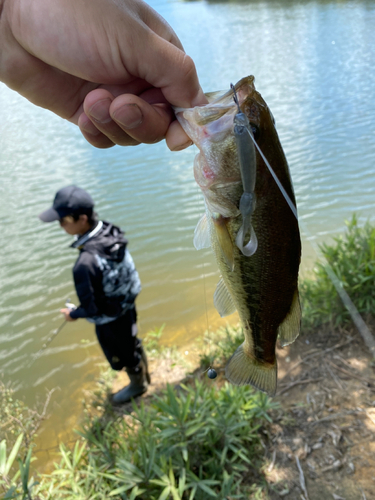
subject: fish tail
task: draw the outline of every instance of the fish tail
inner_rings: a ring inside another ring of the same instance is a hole
[[[225,370],[225,374],[228,380],[235,385],[245,385],[249,384],[271,396],[275,395],[277,386],[277,366],[276,357],[273,364],[257,359],[250,353],[246,353],[245,342],[240,346],[239,346],[227,363]]]

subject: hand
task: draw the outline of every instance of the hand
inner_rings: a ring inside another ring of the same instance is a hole
[[[59,311],[64,315],[65,321],[72,322],[70,321],[75,321],[78,319],[70,317],[70,309],[66,308],[62,309]]]
[[[170,149],[179,151],[192,143],[175,119],[171,105],[187,107],[203,104],[207,102],[199,83],[194,63],[185,53],[180,41],[168,23],[149,6],[141,0],[0,0],[0,80],[35,104],[48,109],[79,126],[86,140],[95,147],[106,148],[115,145],[131,145],[157,142],[165,138]]]

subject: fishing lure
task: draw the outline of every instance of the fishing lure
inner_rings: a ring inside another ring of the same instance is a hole
[[[241,110],[234,86],[231,84],[234,96],[233,97],[238,109],[238,113],[234,116],[234,126],[233,130],[237,145],[242,183],[244,192],[241,197],[239,207],[242,217],[243,222],[236,236],[236,245],[245,256],[251,256],[256,252],[258,245],[257,238],[251,222],[252,215],[255,209],[256,201],[255,193],[256,171],[256,159],[254,143],[250,138],[253,138],[252,131],[248,118]]]
[[[250,224],[251,215],[255,208],[255,195],[254,191],[256,176],[256,167],[255,148],[257,149],[262,158],[294,215],[298,221],[297,208],[290,198],[267,160],[257,144],[253,135],[251,126],[246,115],[241,112],[237,95],[233,84],[229,84],[234,94],[233,99],[238,108],[238,112],[234,118],[234,133],[236,140],[238,149],[241,175],[244,192],[240,201],[240,211],[244,218],[243,227],[245,227],[245,222],[244,213],[247,218],[246,225]],[[241,202],[243,205],[243,211],[241,208]],[[238,244],[236,239],[237,246],[242,251]],[[253,253],[257,250],[255,246]],[[243,251],[244,255],[249,255]],[[240,234],[242,227],[237,236]],[[248,194],[246,190],[250,190]],[[249,247],[250,240],[247,245]],[[255,236],[256,241],[255,233],[251,233]],[[247,214],[251,211],[250,215]]]

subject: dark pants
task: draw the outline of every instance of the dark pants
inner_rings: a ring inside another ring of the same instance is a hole
[[[101,325],[96,325],[96,332],[99,343],[109,363],[114,370],[120,370],[125,367],[128,368],[133,368],[137,366],[141,359],[140,348],[141,342],[136,336],[138,332],[136,323],[137,319],[137,315],[135,307],[130,309],[122,316],[111,322]]]

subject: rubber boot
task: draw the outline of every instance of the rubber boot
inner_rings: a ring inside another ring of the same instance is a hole
[[[134,368],[126,368],[126,371],[130,379],[130,384],[126,386],[115,394],[114,393],[113,399],[114,404],[122,404],[130,401],[131,399],[141,395],[142,394],[147,391],[148,385],[151,381],[148,371],[147,358],[142,346],[139,346],[141,356],[141,360],[138,366]]]

